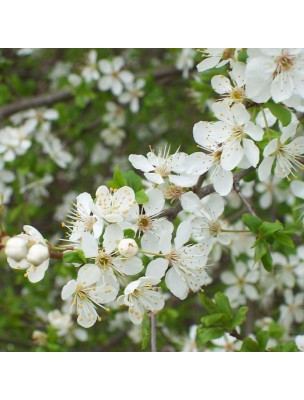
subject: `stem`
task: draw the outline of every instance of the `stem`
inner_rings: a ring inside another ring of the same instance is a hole
[[[252,231],[248,230],[227,230],[221,229],[221,232],[225,232],[230,233],[228,232],[239,233],[249,233]]]
[[[151,352],[157,352],[156,332],[156,316],[152,311],[151,313]]]
[[[150,255],[162,257],[166,257],[166,255],[158,253],[148,252],[149,251],[138,250],[139,253]]]
[[[265,112],[262,106],[261,109],[260,107],[262,113],[265,124],[266,130],[268,137],[269,141],[271,141],[271,137],[269,128]]]

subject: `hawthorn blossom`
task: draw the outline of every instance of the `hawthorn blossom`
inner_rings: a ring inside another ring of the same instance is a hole
[[[165,145],[164,149],[160,149],[157,155],[154,151],[149,152],[146,157],[140,155],[132,154],[129,156],[129,160],[133,167],[144,172],[144,175],[148,181],[159,185],[164,183],[167,178],[172,183],[178,186],[185,187],[193,186],[196,182],[199,174],[195,174],[189,167],[186,169],[185,163],[189,156],[185,153],[177,152],[170,156],[170,148]]]
[[[25,154],[31,145],[31,141],[29,136],[29,132],[22,127],[15,128],[11,127],[6,127],[0,130],[0,155],[2,155],[2,159],[6,162],[13,161],[17,156]]]
[[[225,333],[221,338],[211,340],[211,343],[218,347],[213,351],[220,352],[230,352],[239,351],[242,343],[239,340],[228,333]]]
[[[132,282],[127,285],[124,291],[124,295],[120,296],[117,300],[119,305],[127,305],[129,308],[129,317],[131,321],[135,324],[141,324],[144,316],[145,311],[156,312],[160,310],[164,307],[164,300],[162,295],[157,290],[154,286],[161,281],[157,278],[146,276],[147,277],[142,277],[137,280]]]
[[[224,271],[221,275],[221,281],[229,287],[225,291],[225,293],[233,303],[239,305],[244,303],[246,298],[253,300],[257,300],[259,297],[258,291],[254,285],[259,279],[259,270],[248,270],[247,266],[243,262],[239,261],[235,264],[234,272]]]
[[[125,90],[118,98],[121,104],[128,104],[128,102],[130,106],[130,110],[134,113],[137,113],[139,110],[139,99],[144,96],[144,92],[142,89],[145,85],[145,80],[143,79],[139,79],[136,81],[134,81],[127,84]]]
[[[184,79],[189,77],[189,71],[193,68],[194,64],[195,51],[191,48],[185,48],[183,49],[182,49],[177,58],[175,65],[178,70],[182,71],[182,75]]]
[[[255,189],[260,195],[258,202],[259,202],[259,206],[263,209],[267,209],[276,202],[280,203],[288,200],[288,198],[286,190],[281,190],[280,185],[281,179],[276,177],[269,177],[265,181],[257,183]]]
[[[126,122],[125,113],[124,109],[120,106],[113,102],[107,102],[105,107],[107,112],[103,115],[102,120],[109,125],[113,127],[121,127],[126,124],[124,123]]]
[[[296,283],[296,269],[300,267],[300,264],[302,264],[302,268],[304,267],[304,263],[300,261],[299,257],[295,255],[290,255],[287,257],[280,253],[276,252],[272,254],[273,264],[276,269],[276,274],[277,286],[280,290],[282,287],[293,288]]]
[[[207,48],[202,51],[202,56],[205,57],[197,66],[198,73],[199,72],[203,72],[209,69],[214,68],[218,68],[230,62],[235,59],[237,51],[236,49],[214,48]]]
[[[122,142],[125,138],[126,134],[124,130],[114,125],[113,125],[109,127],[105,129],[104,129],[100,132],[100,136],[104,141],[106,145],[116,147],[120,146]]]
[[[98,88],[102,91],[111,90],[114,95],[118,96],[122,93],[124,86],[131,83],[134,78],[132,73],[121,68],[124,66],[124,61],[122,57],[116,57],[111,61],[105,60],[101,60],[98,62],[98,66],[103,75],[98,82]]]
[[[62,299],[66,300],[72,297],[71,311],[76,308],[78,317],[77,320],[78,324],[85,328],[88,328],[94,325],[99,316],[96,310],[96,305],[106,310],[108,309],[102,305],[111,301],[112,301],[112,294],[107,292],[102,285],[98,285],[97,282],[100,276],[100,272],[98,267],[94,266],[89,267],[85,265],[79,269],[77,280],[71,280],[63,287],[61,295]]]
[[[274,172],[276,177],[283,178],[287,178],[290,174],[295,175],[295,171],[298,169],[302,169],[302,159],[304,151],[304,137],[299,137],[286,144],[287,140],[291,138],[295,134],[298,123],[298,121],[293,121],[288,127],[284,128],[281,137],[271,140],[265,148],[263,154],[264,158],[259,167],[258,168],[258,174],[261,181],[266,181],[271,174],[272,166],[275,165]]]
[[[205,198],[201,199],[193,192],[187,192],[181,196],[181,204],[184,210],[195,215],[191,221],[192,229],[192,236],[198,243],[203,242],[206,247],[211,249],[214,243],[218,242],[224,245],[228,245],[230,242],[230,235],[221,231],[226,228],[224,221],[220,221],[219,218],[224,210],[224,201],[222,197],[216,194],[211,195]]]
[[[213,88],[218,94],[222,95],[222,101],[226,101],[230,106],[236,103],[243,103],[246,97],[246,94],[244,86],[245,84],[245,72],[246,64],[239,62],[235,62],[229,76],[232,78],[232,82],[226,77],[222,75],[218,75],[214,76],[211,80],[211,84]]]
[[[302,293],[293,294],[293,293],[290,289],[286,289],[284,293],[285,304],[280,306],[280,316],[279,321],[285,328],[289,329],[291,325],[294,321],[297,323],[304,323],[304,306],[303,308],[304,300],[304,294]]]
[[[64,314],[62,313],[58,310],[54,310],[48,313],[48,318],[49,322],[56,331],[59,337],[64,336],[66,335],[73,325],[73,322],[70,314]]]
[[[205,248],[203,243],[195,245],[184,246],[190,240],[191,234],[191,223],[188,221],[184,221],[178,227],[174,241],[174,248],[171,244],[171,234],[165,232],[161,237],[159,248],[164,257],[156,258],[148,264],[146,271],[146,276],[152,276],[160,280],[166,273],[165,281],[168,288],[174,295],[182,300],[186,298],[190,290],[196,292],[204,285],[208,282],[209,278],[205,270],[209,248]]]
[[[246,74],[246,91],[249,98],[259,103],[266,102],[272,97],[276,103],[288,100],[294,93],[302,98],[304,97],[304,54],[303,49],[279,49],[256,49],[248,50],[249,57],[247,61]]]
[[[89,83],[93,81],[97,81],[99,79],[100,75],[98,70],[97,61],[98,56],[96,50],[92,50],[88,53],[87,58],[87,62],[81,73],[85,81],[85,82]]]
[[[25,232],[9,240],[15,239],[19,240],[18,246],[20,250],[16,254],[14,250],[17,244],[13,243],[12,246],[8,240],[6,251],[8,265],[12,268],[19,270],[26,270],[25,276],[29,279],[30,282],[35,283],[42,280],[49,265],[49,251],[45,240],[38,230],[31,226],[27,225],[23,227],[24,232]]]

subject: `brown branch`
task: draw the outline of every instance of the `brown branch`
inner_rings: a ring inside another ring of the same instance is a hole
[[[238,179],[234,179],[234,189],[239,197],[246,207],[248,210],[251,215],[256,216],[256,214],[248,200],[246,198],[241,191],[240,184],[239,185],[240,178]],[[251,167],[251,170],[253,170],[253,167]]]
[[[166,217],[171,221],[175,219],[177,215],[182,209],[181,204],[179,203],[174,206],[164,210],[160,215],[160,217]],[[197,194],[199,198],[203,198],[212,193],[216,191],[215,190],[213,184],[209,184],[209,185],[203,187],[198,190],[197,189],[196,195]],[[237,172],[234,175],[234,184],[237,184],[239,187],[239,182],[241,179],[252,171],[253,171],[253,167],[250,167],[250,168]],[[200,177],[198,181],[202,178]]]

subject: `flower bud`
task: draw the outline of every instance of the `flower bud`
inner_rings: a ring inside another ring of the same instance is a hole
[[[16,261],[20,261],[26,257],[28,250],[27,242],[25,239],[16,236],[16,237],[11,238],[7,241],[5,249],[5,252],[6,256],[11,258],[15,260]]]
[[[29,249],[27,257],[27,261],[37,266],[41,264],[47,259],[49,258],[49,252],[46,246],[43,245],[38,243],[39,244],[35,244]]]
[[[135,256],[138,252],[138,246],[135,240],[133,239],[122,239],[118,245],[118,250],[121,255],[126,257],[129,258]]]

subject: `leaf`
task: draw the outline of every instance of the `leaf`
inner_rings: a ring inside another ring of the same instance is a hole
[[[146,194],[144,190],[141,190],[137,192],[136,191],[135,196],[136,202],[139,204],[144,204],[148,202],[149,200],[149,198],[147,194]]]
[[[258,342],[260,351],[265,351],[269,338],[269,333],[266,331],[261,330],[256,334],[257,342]]]
[[[285,246],[289,247],[294,248],[294,243],[290,236],[288,234],[281,232],[275,232],[274,237],[277,242]]]
[[[268,329],[270,337],[277,339],[280,339],[284,334],[286,330],[285,328],[275,322],[271,322],[269,325]]]
[[[215,294],[215,302],[221,312],[225,313],[230,318],[234,317],[233,316],[233,310],[230,305],[229,300],[227,296],[220,292],[219,292]]]
[[[124,238],[130,238],[134,239],[136,235],[135,231],[131,229],[126,229],[122,232],[124,232]]]
[[[269,109],[274,116],[278,119],[279,119],[282,124],[284,127],[290,124],[292,117],[290,110],[283,106],[284,105],[274,103],[270,101],[266,103],[265,103],[264,107]]]
[[[151,325],[150,318],[146,315],[145,315],[142,322],[142,350],[144,350],[147,346],[150,340],[151,334]]]
[[[244,223],[250,230],[251,231],[255,233],[258,233],[258,229],[260,225],[261,225],[263,221],[259,218],[248,213],[246,213],[242,215],[242,219]]]
[[[264,236],[268,236],[272,235],[276,232],[282,229],[283,229],[283,225],[278,221],[277,221],[273,223],[269,222],[264,222],[260,225],[258,229],[259,233]]]
[[[240,351],[243,352],[257,352],[259,351],[259,347],[258,343],[253,340],[250,338],[245,338],[241,347]]]
[[[63,261],[67,263],[76,263],[81,264],[86,263],[86,259],[82,250],[79,250],[75,251],[68,251],[63,253]]]
[[[215,313],[217,314],[213,314],[205,316],[201,318],[201,321],[203,325],[208,326],[215,324],[220,321],[226,318],[226,314],[222,313]]]
[[[262,257],[266,254],[268,250],[268,246],[265,240],[261,239],[263,240],[259,240],[259,241],[256,247],[255,246],[255,250],[254,259],[255,263],[261,260]]]
[[[234,329],[235,327],[239,326],[246,320],[246,316],[248,311],[248,307],[244,306],[243,306],[238,309],[238,310],[231,321],[230,320],[228,325],[227,325],[230,329]]]
[[[197,333],[197,337],[198,341],[202,344],[204,344],[211,340],[219,338],[224,335],[225,331],[221,328],[205,328],[201,326],[203,325],[199,325],[198,328]]]
[[[200,294],[199,296],[201,300],[204,307],[210,314],[217,313],[219,312],[219,309],[212,300],[208,297],[204,295]]]
[[[127,186],[131,187],[134,191],[134,192],[138,192],[142,189],[143,185],[142,186],[142,181],[141,177],[134,172],[135,171],[130,170],[123,173],[124,178],[126,182]]]
[[[267,253],[261,257],[261,261],[266,271],[271,272],[273,268],[273,266],[272,257],[270,252],[268,248],[267,251]]]
[[[125,178],[123,174],[120,170],[118,166],[115,166],[114,170],[113,181],[107,181],[106,184],[110,187],[116,189],[118,189],[124,186],[127,186],[127,183]]]

